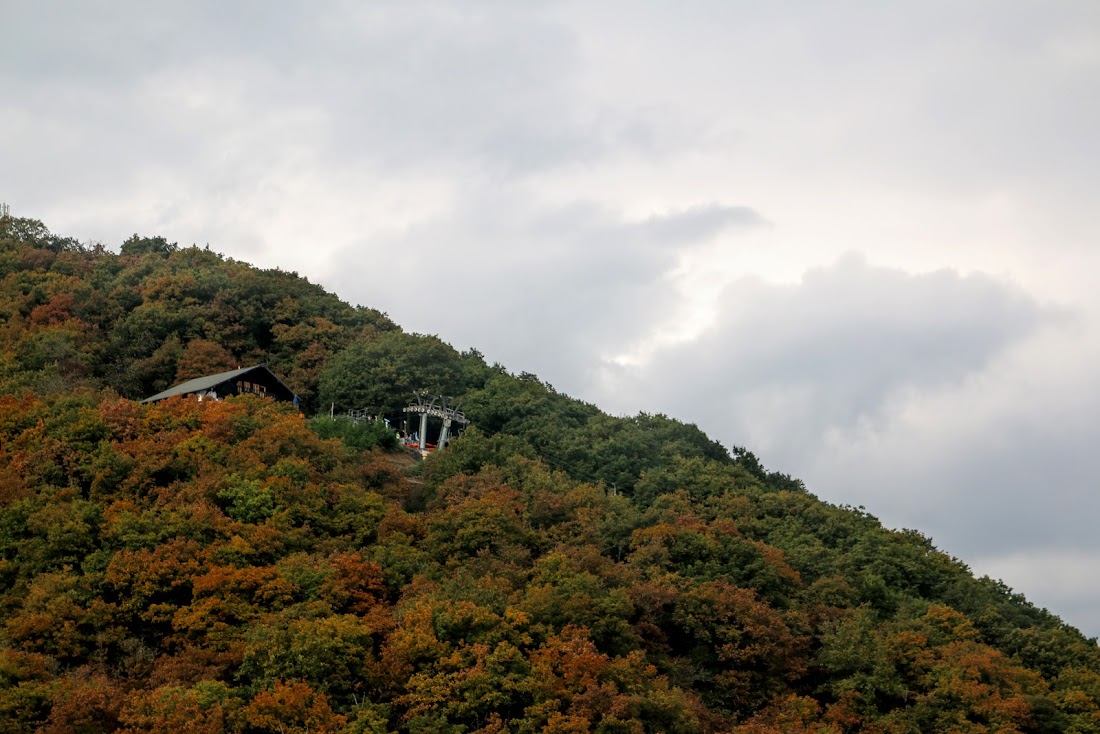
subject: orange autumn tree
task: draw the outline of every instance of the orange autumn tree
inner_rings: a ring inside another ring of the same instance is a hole
[[[205,339],[193,339],[183,348],[177,362],[175,382],[181,382],[234,369],[240,366],[239,360],[235,359],[226,349],[219,344]]]

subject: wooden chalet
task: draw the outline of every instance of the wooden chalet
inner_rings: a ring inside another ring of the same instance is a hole
[[[151,403],[175,396],[195,395],[199,400],[210,399],[218,400],[232,395],[251,394],[271,398],[275,400],[298,403],[298,396],[264,365],[259,365],[192,379],[174,386],[141,401],[143,403]]]

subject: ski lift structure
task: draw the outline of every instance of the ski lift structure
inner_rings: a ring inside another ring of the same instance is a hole
[[[403,409],[406,416],[406,436],[409,435],[409,419],[413,416],[419,415],[419,428],[416,442],[405,444],[417,447],[422,455],[426,455],[431,448],[443,449],[451,439],[452,433],[461,430],[470,422],[459,409],[461,404],[453,397],[441,395],[432,395],[426,392],[414,392],[416,401]],[[429,418],[438,419],[441,423],[438,436],[433,447],[428,441],[429,429]]]

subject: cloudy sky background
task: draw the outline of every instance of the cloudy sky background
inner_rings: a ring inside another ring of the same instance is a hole
[[[892,527],[916,527],[981,573],[997,576],[1092,635],[1100,635],[1100,469],[1096,461],[1100,428],[1100,3],[1051,1],[895,2],[426,2],[59,2],[0,0],[0,199],[59,233],[116,245],[134,231],[205,246],[262,266],[295,270],[352,301],[384,309],[408,330],[433,333],[617,413],[663,412],[698,425],[724,444],[747,445],[772,467],[799,476],[823,500],[863,506]],[[417,296],[410,284],[427,280],[447,292]]]

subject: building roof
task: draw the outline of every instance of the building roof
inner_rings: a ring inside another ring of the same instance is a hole
[[[210,389],[218,385],[258,369],[262,369],[266,372],[279,384],[286,387],[264,364],[262,364],[192,379],[174,386],[141,401],[141,403],[149,403],[179,395],[186,395]],[[286,388],[288,393],[295,394],[290,389]]]

